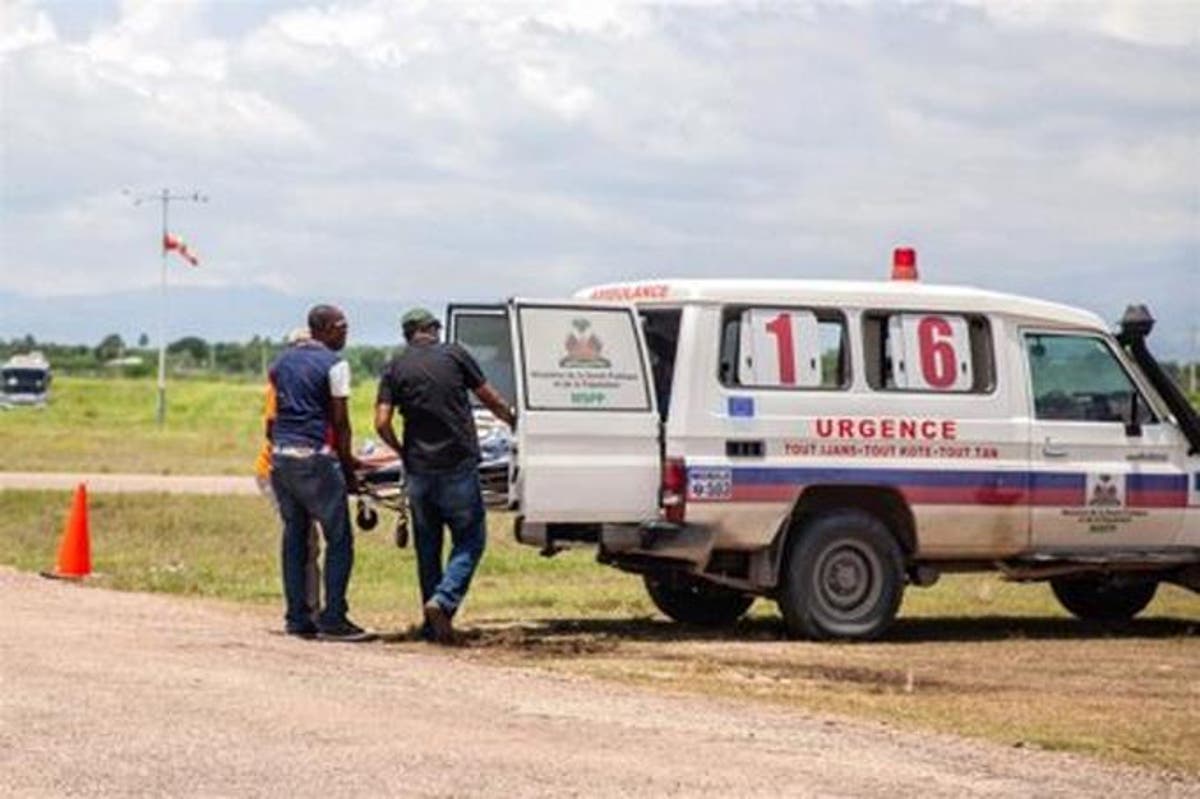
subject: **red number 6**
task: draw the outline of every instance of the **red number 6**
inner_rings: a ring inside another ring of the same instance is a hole
[[[956,378],[957,360],[955,351],[952,344],[953,332],[949,323],[941,317],[929,316],[921,319],[917,330],[920,354],[922,373],[926,383],[933,388],[942,389],[947,388],[954,384]]]

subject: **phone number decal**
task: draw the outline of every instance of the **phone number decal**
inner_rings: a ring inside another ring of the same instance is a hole
[[[706,500],[723,500],[732,498],[733,490],[732,470],[727,468],[691,468],[688,474],[688,495],[689,499]]]

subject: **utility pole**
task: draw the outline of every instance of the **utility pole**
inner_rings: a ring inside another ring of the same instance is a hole
[[[163,188],[160,192],[133,196],[133,202],[136,207],[146,202],[157,201],[161,203],[161,219],[162,227],[160,239],[161,270],[160,307],[158,335],[159,339],[156,418],[157,425],[161,428],[165,424],[166,402],[166,368],[167,306],[167,263],[168,253],[166,241],[169,230],[168,226],[169,206],[171,202],[184,202],[207,203],[208,197],[197,192],[189,194],[172,194],[169,189]],[[128,189],[125,194],[130,194]]]

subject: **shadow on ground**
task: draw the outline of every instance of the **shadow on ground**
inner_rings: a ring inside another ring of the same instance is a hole
[[[778,618],[756,618],[744,620],[731,627],[715,630],[698,628],[651,618],[630,619],[542,619],[496,626],[486,624],[464,630],[467,647],[502,647],[534,650],[541,649],[585,653],[609,650],[624,642],[655,642],[712,641],[716,642],[767,643],[787,640],[787,634]],[[900,619],[880,641],[895,644],[920,644],[934,642],[980,642],[1017,640],[1157,639],[1200,635],[1200,620],[1165,618],[1138,619],[1119,625],[1092,624],[1070,619],[996,616],[992,617],[953,617]]]

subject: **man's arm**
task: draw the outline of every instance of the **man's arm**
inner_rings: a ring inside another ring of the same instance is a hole
[[[347,397],[331,397],[331,421],[334,431],[336,453],[345,477],[348,491],[356,493],[358,486],[357,477],[355,471],[361,464],[352,453],[352,433],[349,417]]]
[[[358,486],[356,471],[361,465],[352,452],[352,432],[349,417],[348,405],[350,393],[350,376],[349,365],[344,359],[334,365],[329,374],[330,386],[330,420],[334,433],[334,444],[347,486],[348,492],[357,492]]]
[[[396,434],[393,426],[394,406],[389,403],[380,401],[375,406],[374,426],[379,437],[398,455],[402,455],[402,446]]]
[[[493,388],[490,383],[486,382],[476,388],[474,392],[481,402],[498,418],[503,421],[511,428],[515,429],[516,419],[514,410],[500,393]]]

